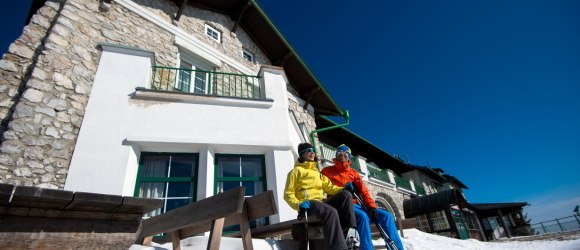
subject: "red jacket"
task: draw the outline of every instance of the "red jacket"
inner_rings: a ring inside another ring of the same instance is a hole
[[[350,162],[341,162],[335,158],[334,161],[335,165],[324,168],[321,173],[328,177],[334,185],[342,187],[347,183],[350,182],[354,185],[358,192],[358,193],[365,204],[364,205],[368,208],[376,208],[377,206],[374,200],[368,191],[362,180],[357,172],[350,167]]]

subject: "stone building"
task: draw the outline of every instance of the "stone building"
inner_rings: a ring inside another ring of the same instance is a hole
[[[297,156],[296,145],[303,141],[295,124],[300,124],[300,129],[311,131],[315,129],[314,115],[342,115],[343,111],[334,101],[264,14],[254,1],[197,1],[187,4],[183,1],[137,0],[98,1],[94,0],[41,0],[33,2],[32,15],[21,36],[12,44],[0,62],[0,109],[2,138],[0,151],[0,182],[48,188],[165,199],[164,211],[212,195],[234,186],[245,185],[248,195],[274,189],[280,212],[270,222],[286,220],[296,216],[281,198],[286,176]]]
[[[206,0],[188,1],[164,0],[33,0],[29,21],[20,37],[12,43],[0,61],[0,183],[109,194],[164,199],[164,207],[158,213],[210,196],[236,186],[245,185],[248,196],[267,190],[274,190],[279,213],[269,218],[270,223],[294,219],[296,214],[282,199],[286,176],[297,156],[296,145],[310,140],[311,131],[336,125],[322,116],[346,116],[345,112],[332,98],[254,0]],[[316,134],[321,158],[330,161],[336,146],[346,142],[354,151],[353,165],[360,173],[380,206],[392,212],[398,218],[405,218],[403,202],[417,196],[436,193],[442,177],[413,167],[342,127]]]

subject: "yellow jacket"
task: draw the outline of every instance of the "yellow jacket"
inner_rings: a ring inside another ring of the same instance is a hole
[[[309,200],[315,200],[322,201],[324,198],[323,192],[327,193],[331,195],[335,194],[342,190],[343,188],[333,185],[329,178],[321,174],[316,167],[316,162],[306,161],[303,163],[296,162],[294,168],[288,173],[285,187],[284,196],[285,201],[295,210],[299,210],[299,205],[302,201]],[[308,196],[305,198],[304,190]]]

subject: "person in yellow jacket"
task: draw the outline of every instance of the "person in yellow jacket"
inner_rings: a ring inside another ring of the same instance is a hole
[[[352,192],[355,190],[351,183],[347,183],[343,188],[333,185],[331,181],[325,176],[320,173],[316,165],[316,157],[312,145],[308,143],[301,143],[298,147],[298,152],[299,158],[294,167],[287,175],[284,197],[285,201],[294,209],[298,211],[304,211],[311,215],[315,215],[319,218],[322,225],[325,244],[327,249],[347,249],[347,246],[344,234],[349,228],[356,228],[356,219],[354,213]],[[324,192],[333,196],[327,200],[324,200]]]

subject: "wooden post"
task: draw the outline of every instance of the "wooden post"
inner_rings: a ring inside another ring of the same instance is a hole
[[[483,230],[483,228],[478,217],[476,213],[473,213],[473,215],[475,218],[475,220],[477,224],[479,230],[478,230],[480,233],[482,237],[483,241],[488,241]]]
[[[224,221],[225,223],[225,218],[221,218],[214,220],[212,223],[209,239],[207,250],[218,250],[221,242],[221,235],[223,231]]]
[[[180,237],[179,230],[176,230],[169,233],[172,242],[173,250],[181,250],[180,245]]]
[[[249,225],[248,216],[247,206],[245,202],[242,212],[239,216],[240,229],[241,237],[243,245],[244,250],[253,250],[252,239],[251,233]]]
[[[504,229],[507,238],[512,238],[511,233],[508,227],[507,227],[503,217],[503,214],[499,208],[497,211],[499,216],[500,220],[499,219],[501,225]]]
[[[455,232],[456,234],[456,238],[460,239],[459,231],[455,222],[455,220],[451,212],[451,208],[450,207],[445,210],[445,213],[447,217],[448,223],[450,227],[451,231]]]

